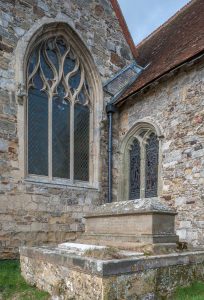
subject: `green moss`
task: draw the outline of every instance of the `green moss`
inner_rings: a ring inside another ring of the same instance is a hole
[[[49,299],[49,297],[48,293],[39,290],[27,284],[21,275],[20,269],[20,265],[19,261],[15,260],[11,261],[3,260],[5,261],[0,261],[0,298],[3,300],[8,300],[12,299],[19,300],[45,300]]]
[[[191,286],[184,288],[177,288],[177,289],[173,297],[174,300],[203,300],[204,298],[204,283],[202,282],[194,282]]]

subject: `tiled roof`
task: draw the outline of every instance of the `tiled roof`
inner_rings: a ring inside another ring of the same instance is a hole
[[[150,64],[137,79],[118,101],[118,102],[122,101],[127,97],[131,95],[176,67],[196,56],[204,50],[204,0],[192,0],[183,8],[179,11],[171,18],[137,46],[138,53],[137,62],[139,65],[144,66],[150,63]]]

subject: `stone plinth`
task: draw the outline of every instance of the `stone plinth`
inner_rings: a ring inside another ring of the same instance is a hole
[[[38,288],[49,292],[53,299],[72,300],[72,299],[89,300],[112,300],[159,299],[167,299],[174,291],[177,287],[189,285],[193,281],[200,281],[204,280],[204,251],[168,254],[164,255],[148,256],[149,257],[134,255],[120,259],[116,259],[102,260],[86,256],[82,249],[75,250],[79,246],[74,246],[73,250],[63,247],[31,247],[33,248],[24,247],[20,249],[21,269],[23,275],[27,282],[37,286]]]
[[[137,249],[141,246],[146,245],[152,246],[154,248],[166,248],[170,249],[175,248],[178,241],[178,238],[175,233],[175,229],[174,225],[176,212],[167,206],[161,203],[155,198],[148,198],[150,199],[118,202],[107,204],[96,208],[90,213],[85,216],[86,221],[85,232],[80,239],[80,242],[90,243],[113,246],[126,249]]]

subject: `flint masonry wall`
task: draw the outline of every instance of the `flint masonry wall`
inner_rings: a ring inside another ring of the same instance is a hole
[[[17,44],[36,22],[40,23],[44,17],[61,19],[71,25],[82,39],[90,51],[103,81],[109,78],[119,69],[128,64],[132,57],[131,53],[120,28],[117,19],[109,1],[105,0],[89,0],[85,1],[77,0],[51,0],[6,0],[0,2],[0,258],[15,257],[18,252],[18,247],[23,244],[36,245],[63,241],[75,238],[77,233],[83,229],[82,217],[85,212],[90,210],[92,205],[102,201],[106,195],[107,181],[106,170],[107,172],[106,161],[107,154],[106,145],[106,120],[105,113],[101,111],[101,167],[99,171],[101,175],[99,189],[80,188],[27,182],[22,176],[21,167],[19,160],[19,142],[17,116],[19,105],[16,99],[15,64],[15,51]]]
[[[182,70],[176,74],[142,93],[126,100],[126,102],[120,109],[118,114],[114,118],[119,120],[120,126],[115,126],[114,133],[115,134],[114,145],[114,198],[117,199],[118,193],[119,169],[121,156],[120,155],[120,145],[128,130],[138,122],[144,120],[149,120],[160,127],[164,137],[162,140],[162,167],[160,179],[161,181],[161,191],[160,198],[169,205],[176,208],[178,212],[176,223],[177,233],[182,241],[187,241],[195,246],[200,245],[204,246],[204,84],[204,61]]]

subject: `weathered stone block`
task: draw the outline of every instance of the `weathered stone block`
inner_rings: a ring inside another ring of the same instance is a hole
[[[67,249],[58,247],[52,248],[47,247],[31,248],[22,247],[20,250],[21,266],[22,273],[27,282],[34,284],[39,288],[49,292],[54,297],[61,297],[66,300],[74,298],[88,300],[109,300],[122,299],[126,300],[145,299],[166,299],[171,296],[177,287],[183,286],[187,286],[196,280],[202,281],[204,278],[203,270],[204,264],[204,251],[175,254],[171,254],[159,256],[138,256],[133,253],[128,257],[120,259],[115,259],[103,260],[90,257],[86,257],[84,250],[73,246],[73,248]]]
[[[167,243],[170,247],[175,246],[178,239],[175,233],[174,225],[176,212],[167,206],[162,204],[156,200],[156,198],[151,199],[142,199],[131,201],[117,202],[96,207],[91,213],[86,214],[85,233],[80,237],[80,241],[94,243],[104,245],[110,245],[120,247],[118,248],[137,249],[141,243],[141,245],[160,245],[167,248]]]

